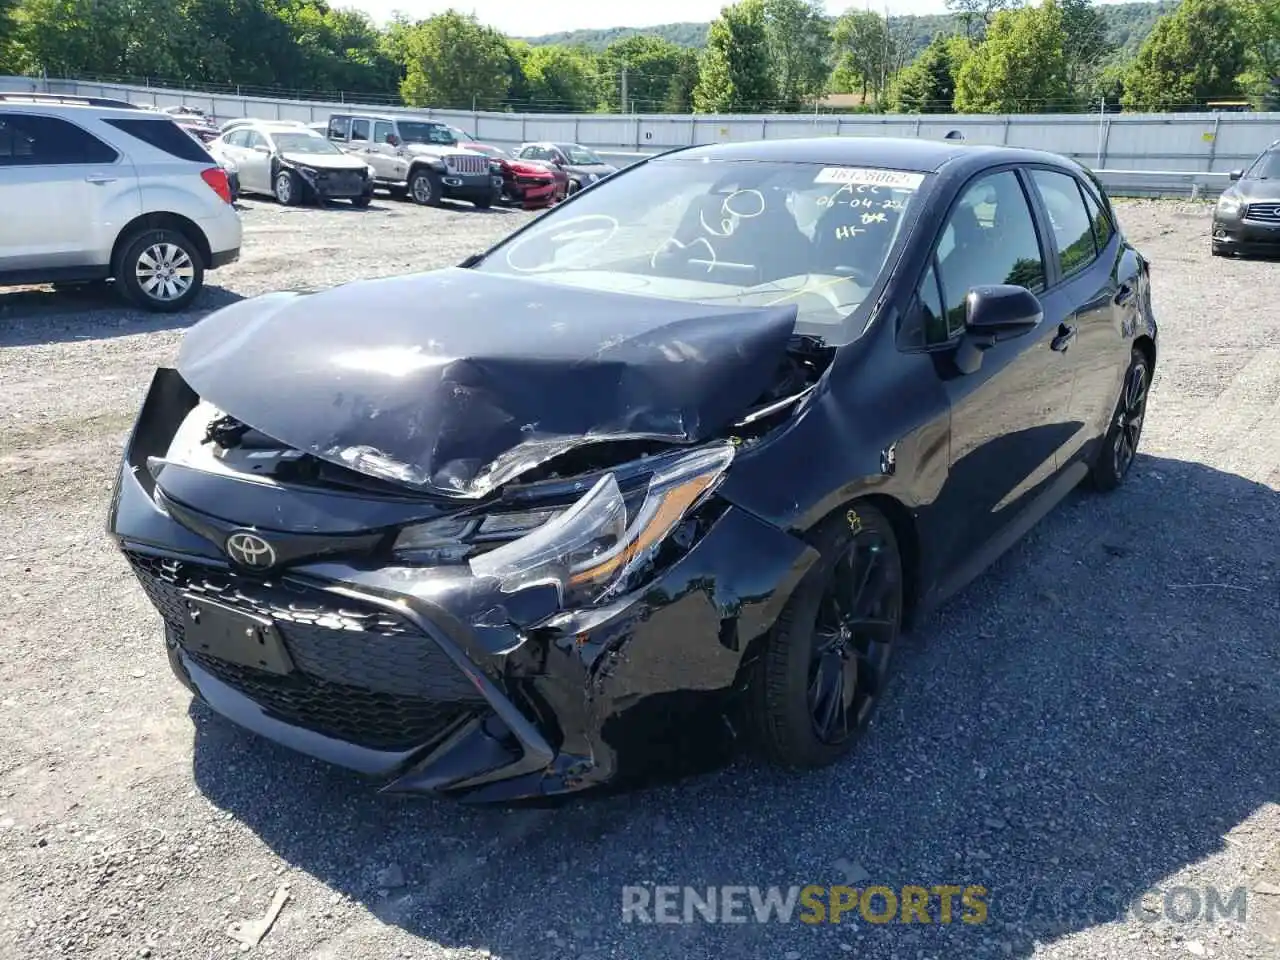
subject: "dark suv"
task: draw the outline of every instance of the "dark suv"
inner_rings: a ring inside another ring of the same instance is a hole
[[[1276,140],[1258,157],[1246,171],[1231,171],[1232,185],[1223,193],[1214,212],[1212,232],[1212,253],[1218,257],[1235,253],[1251,253],[1280,255],[1280,140]]]

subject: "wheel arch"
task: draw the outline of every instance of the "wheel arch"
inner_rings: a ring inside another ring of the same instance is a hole
[[[181,233],[196,246],[197,252],[201,258],[203,268],[209,269],[212,259],[211,248],[207,237],[199,225],[189,218],[170,212],[153,212],[137,217],[125,225],[118,234],[112,252],[110,261],[113,274],[118,271],[119,259],[128,245],[140,234],[148,230],[169,229]]]
[[[1147,334],[1141,334],[1133,342],[1134,347],[1142,351],[1147,361],[1149,369],[1154,373],[1157,356],[1156,345],[1153,339]]]
[[[914,516],[905,504],[889,495],[881,493],[872,493],[855,498],[848,503],[866,502],[877,508],[889,521],[897,541],[902,565],[903,585],[903,629],[908,629],[913,625],[920,593],[921,561],[919,534]]]

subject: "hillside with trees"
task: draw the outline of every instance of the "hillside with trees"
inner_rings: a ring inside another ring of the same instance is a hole
[[[855,5],[830,18],[818,0],[736,0],[711,24],[680,23],[639,30],[584,31],[526,39],[511,38],[455,9],[422,20],[402,16],[382,29],[360,12],[312,0],[0,0],[0,73],[118,80],[202,90],[480,110],[543,112],[776,112],[826,110],[1005,113],[1120,109],[1162,111],[1202,109],[1213,100],[1247,99],[1260,108],[1280,107],[1280,0],[1180,0],[1100,6],[1089,0],[950,0],[944,15],[891,17]]]

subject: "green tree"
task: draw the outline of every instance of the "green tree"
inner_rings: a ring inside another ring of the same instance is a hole
[[[621,104],[622,80],[625,71],[628,100],[641,112],[665,109],[671,97],[672,86],[681,67],[692,57],[696,65],[696,54],[660,37],[646,34],[638,34],[610,43],[598,60],[599,81],[597,97],[601,109],[610,112],[630,112],[630,104]]]
[[[837,86],[848,88],[847,92],[861,92],[864,102],[871,96],[878,104],[882,101],[889,81],[892,77],[895,60],[894,38],[891,34],[889,23],[883,15],[869,11],[851,9],[837,19],[832,31],[832,36],[839,77],[834,78]]]
[[[476,18],[451,10],[417,23],[404,36],[405,77],[401,85],[401,94],[406,103],[417,106],[496,109],[504,102],[511,85],[510,63],[511,53],[504,37],[491,28],[481,25]]]
[[[898,77],[892,100],[896,111],[908,113],[946,113],[953,111],[956,77],[960,68],[972,52],[972,47],[967,37],[937,35],[919,57],[908,66]]]
[[[1105,59],[1111,53],[1112,47],[1108,39],[1105,18],[1091,0],[1059,0],[1062,12],[1063,28],[1065,32],[1064,53],[1066,60],[1067,83],[1073,95],[1081,99],[1087,99],[1102,70]]]
[[[829,27],[820,2],[816,0],[764,0],[763,8],[768,49],[772,65],[774,88],[782,110],[796,110],[822,90],[828,73],[826,58],[831,43]]]
[[[1203,106],[1208,100],[1238,96],[1240,92],[1239,76],[1247,69],[1246,34],[1240,6],[1232,0],[1184,0],[1175,12],[1162,18],[1142,46],[1125,80],[1123,104],[1127,109],[1153,111],[1187,109]]]
[[[1067,77],[1066,38],[1061,7],[1056,0],[1043,0],[1040,6],[1001,11],[992,20],[986,36],[959,70],[956,82],[955,107],[958,112],[984,113],[1052,112],[1061,110],[1073,100]]]
[[[20,69],[20,47],[17,36],[17,26],[14,16],[14,12],[17,4],[16,0],[0,0],[0,74],[15,73]]]
[[[188,23],[180,7],[164,0],[24,0],[17,10],[17,36],[33,66],[55,77],[91,74],[122,78],[182,78],[181,62],[188,37]],[[138,23],[147,23],[147,30],[138,30]]]
[[[1245,27],[1246,53],[1248,69],[1241,79],[1246,89],[1258,99],[1263,110],[1280,110],[1280,0],[1245,0],[1241,8]]]
[[[947,9],[957,15],[964,29],[966,38],[976,41],[982,39],[994,18],[999,12],[1020,6],[1020,0],[946,0]]]
[[[677,113],[691,113],[694,109],[693,95],[699,80],[699,58],[697,52],[690,49],[682,49],[672,72],[663,108],[666,112]]]
[[[528,109],[535,111],[558,112],[589,112],[595,108],[597,100],[597,68],[592,54],[583,50],[553,45],[532,47],[522,60],[522,68],[528,83]]]
[[[712,23],[708,36],[708,43],[700,64],[699,81],[693,93],[694,109],[704,113],[729,112],[759,112],[768,108],[774,100],[763,0],[743,0],[722,9],[720,18]]]

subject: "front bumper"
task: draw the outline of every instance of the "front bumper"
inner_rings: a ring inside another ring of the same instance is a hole
[[[373,182],[365,175],[356,171],[333,171],[319,170],[314,173],[301,172],[311,188],[320,199],[349,199],[370,195],[373,190]]]
[[[510,202],[526,209],[537,209],[552,204],[556,198],[556,190],[554,182],[536,185],[526,184],[517,184],[508,188],[508,195]]]
[[[552,592],[540,587],[512,595],[485,595],[464,567],[405,568],[361,556],[312,557],[268,576],[252,575],[231,566],[220,548],[227,523],[158,492],[144,466],[164,433],[162,407],[182,385],[157,378],[127,449],[107,525],[164,622],[168,659],[180,680],[215,711],[248,729],[296,750],[378,779],[391,792],[443,791],[476,802],[528,799],[646,778],[671,770],[672,758],[721,758],[734,739],[724,718],[756,640],[765,634],[816,555],[806,543],[728,504],[698,542],[652,583],[606,608],[563,614]],[[192,596],[274,623],[293,669],[281,675],[221,660],[183,645]],[[209,478],[220,502],[235,503],[233,480]]]
[[[501,177],[460,175],[445,173],[440,175],[442,196],[447,199],[470,202],[490,200],[495,201],[500,195],[502,187]]]
[[[1213,225],[1212,242],[1215,248],[1224,251],[1270,255],[1280,255],[1280,223],[1262,223],[1245,219],[1225,220],[1215,218]]]

